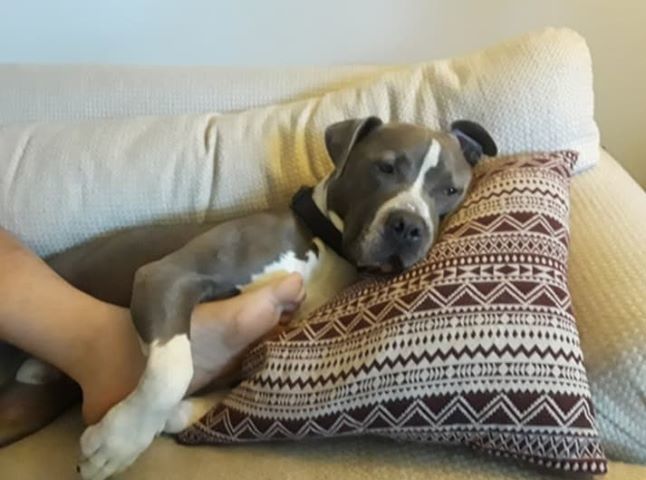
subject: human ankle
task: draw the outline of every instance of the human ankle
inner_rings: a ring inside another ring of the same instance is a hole
[[[109,313],[111,325],[100,322],[93,338],[84,341],[86,347],[93,346],[85,349],[80,360],[81,364],[75,367],[75,378],[81,386],[84,395],[83,410],[84,419],[89,423],[95,423],[115,404],[121,401],[136,387],[145,366],[145,359],[138,342],[136,333],[127,310],[116,308]]]

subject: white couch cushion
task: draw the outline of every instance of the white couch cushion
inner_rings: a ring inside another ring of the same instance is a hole
[[[646,464],[646,294],[646,223],[643,216],[646,211],[646,193],[614,159],[604,152],[597,168],[574,179],[572,183],[571,246],[569,282],[585,363],[590,381],[593,401],[606,453],[611,458]]]
[[[0,224],[16,234],[41,255],[47,255],[109,230],[141,223],[183,220],[202,220],[206,216],[221,218],[284,204],[300,184],[316,182],[331,168],[323,144],[324,127],[343,118],[376,114],[387,120],[415,122],[446,129],[450,122],[463,117],[480,122],[491,131],[503,154],[536,150],[575,149],[581,152],[580,169],[594,165],[598,156],[598,131],[593,118],[593,100],[590,56],[584,40],[573,31],[550,29],[499,45],[468,57],[398,68],[350,87],[303,100],[226,115],[204,114],[164,117],[96,120],[73,123],[43,123],[0,127]]]
[[[0,64],[0,124],[35,121],[55,121],[151,115],[177,115],[194,113],[231,112],[320,95],[324,92],[340,89],[359,84],[389,70],[400,68],[395,66],[350,66],[271,68],[241,68],[208,66],[192,67],[109,66],[105,65],[44,65]]]

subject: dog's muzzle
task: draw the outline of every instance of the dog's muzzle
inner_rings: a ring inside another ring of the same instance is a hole
[[[359,263],[361,271],[371,273],[399,273],[410,267],[425,256],[432,244],[432,227],[417,213],[401,209],[397,209],[389,212],[379,224],[374,226],[375,231],[365,237]]]

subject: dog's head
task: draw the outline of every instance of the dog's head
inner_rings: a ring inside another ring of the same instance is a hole
[[[327,211],[332,221],[342,231],[344,255],[361,269],[383,272],[397,272],[409,267],[425,256],[437,235],[440,219],[457,209],[464,197],[472,178],[472,168],[483,154],[492,156],[497,154],[496,145],[485,129],[474,122],[462,121],[453,123],[451,132],[440,132],[412,124],[392,123],[384,124],[377,116],[339,122],[328,127],[325,133],[326,148],[336,168],[325,182]]]

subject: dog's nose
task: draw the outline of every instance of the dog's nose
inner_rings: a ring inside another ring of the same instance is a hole
[[[425,224],[422,218],[418,214],[403,210],[397,210],[390,213],[386,222],[386,229],[392,236],[400,242],[406,245],[413,245],[418,243],[422,240]]]

